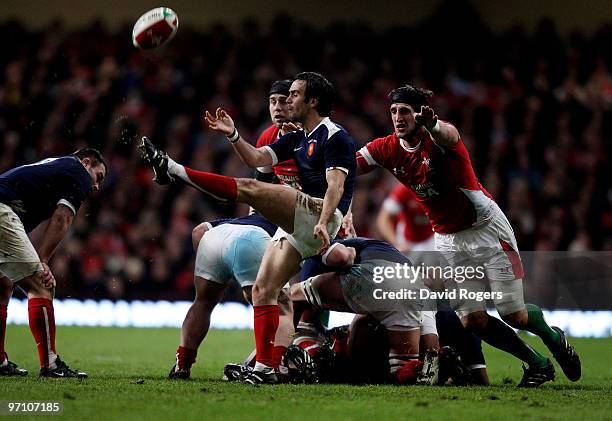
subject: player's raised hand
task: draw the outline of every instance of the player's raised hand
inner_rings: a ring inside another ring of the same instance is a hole
[[[217,108],[214,117],[209,111],[205,111],[204,118],[209,128],[216,131],[221,133],[227,136],[232,134],[235,128],[235,125],[230,115],[224,110],[220,108]]]
[[[314,238],[319,238],[322,242],[322,246],[318,249],[318,254],[324,254],[330,246],[330,239],[326,224],[318,223],[314,228],[313,234]]]
[[[420,112],[415,114],[415,119],[417,123],[423,126],[428,130],[433,129],[436,124],[438,120],[438,116],[434,112],[432,108],[428,106],[421,106]]]
[[[301,124],[292,122],[284,122],[282,126],[280,130],[281,130],[281,134],[285,134],[291,132],[299,130],[302,128]]]

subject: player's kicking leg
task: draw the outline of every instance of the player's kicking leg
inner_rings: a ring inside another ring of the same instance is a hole
[[[7,311],[10,298],[12,294],[13,286],[11,281],[6,277],[0,275],[0,376],[24,376],[28,374],[27,370],[19,368],[16,364],[10,361],[5,350],[5,343],[7,320]]]

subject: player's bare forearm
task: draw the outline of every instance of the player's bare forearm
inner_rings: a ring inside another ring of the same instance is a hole
[[[326,176],[328,186],[324,198],[322,211],[319,220],[319,224],[327,225],[339,203],[344,191],[344,182],[346,178],[346,174],[340,170],[335,169],[327,171]]]
[[[384,240],[395,246],[396,244],[395,231],[393,221],[393,217],[384,207],[380,209],[377,218],[376,225],[381,236],[383,240]]]
[[[436,142],[438,144],[442,146],[451,147],[457,143],[459,139],[459,134],[456,128],[452,125],[448,123],[438,120],[436,125],[432,128],[428,130]]]
[[[232,145],[234,149],[238,154],[242,161],[248,166],[252,168],[263,167],[273,165],[272,155],[264,148],[257,148],[247,142],[240,136],[238,140],[234,143]]]
[[[456,128],[450,124],[440,120],[431,107],[427,106],[422,106],[420,112],[415,115],[415,120],[428,130],[437,144],[444,147],[453,147],[458,141],[460,137]]]
[[[51,217],[40,242],[37,251],[42,262],[47,263],[49,262],[59,244],[65,236],[73,221],[74,215],[68,207],[63,205],[58,205],[54,213]]]

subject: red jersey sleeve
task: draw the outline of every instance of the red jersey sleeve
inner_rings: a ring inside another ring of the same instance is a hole
[[[357,164],[362,173],[366,173],[371,171],[377,167],[384,167],[384,161],[385,157],[384,150],[387,142],[387,138],[378,138],[368,143],[357,152]]]

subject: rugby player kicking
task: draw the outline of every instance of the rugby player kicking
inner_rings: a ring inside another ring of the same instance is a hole
[[[227,286],[233,277],[239,284],[247,301],[252,304],[251,291],[266,247],[277,227],[258,214],[246,217],[201,223],[192,230],[192,240],[196,256],[194,279],[196,297],[186,316],[182,326],[180,344],[176,352],[176,362],[169,375],[172,379],[188,379],[197,355],[198,348],[208,332],[212,311],[222,298]],[[278,80],[271,84],[268,97],[268,107],[272,124],[262,132],[257,142],[258,147],[267,145],[275,141],[283,134],[282,127],[288,120],[287,100],[292,80]],[[293,330],[292,307],[288,296],[282,292],[279,298],[280,319],[274,345],[273,366],[277,371],[281,359],[291,341]],[[297,169],[292,159],[271,167],[257,168],[255,175],[255,179],[266,182],[275,182],[301,189]],[[224,375],[230,380],[240,380],[248,370],[248,365],[227,364]]]
[[[510,326],[531,332],[542,339],[571,381],[577,381],[581,375],[581,367],[578,355],[567,341],[563,330],[546,324],[541,310],[536,305],[524,303],[523,288],[523,270],[514,234],[509,222],[497,204],[477,180],[467,151],[455,126],[441,120],[427,104],[432,92],[406,85],[390,92],[390,111],[395,133],[372,141],[357,152],[358,174],[366,173],[378,167],[387,168],[403,184],[410,187],[425,210],[435,232],[435,247],[451,266],[484,265],[492,292],[502,294],[494,302],[499,314]],[[484,301],[467,300],[455,300],[451,303],[465,325],[492,346],[510,353],[528,364],[519,387],[536,387],[555,378],[554,367],[550,360],[529,346],[507,325],[500,320],[487,314]],[[485,291],[483,280],[474,279],[453,286],[475,292]]]
[[[4,347],[8,304],[14,287],[19,287],[27,294],[29,325],[38,349],[41,377],[70,378],[85,378],[88,374],[70,368],[56,353],[55,338],[56,330],[53,305],[56,281],[49,267],[49,262],[60,242],[65,237],[80,206],[90,193],[99,189],[107,173],[107,166],[100,152],[91,148],[84,148],[71,155],[45,159],[35,163],[14,168],[0,175],[0,376],[27,375],[27,371],[19,368],[9,360]],[[39,234],[35,241],[30,240],[27,233]]]
[[[274,339],[279,322],[278,294],[285,282],[298,272],[300,261],[327,249],[340,228],[342,215],[346,213],[351,201],[355,179],[355,142],[347,132],[329,119],[334,92],[331,84],[321,74],[306,72],[296,75],[287,102],[291,120],[301,124],[304,129],[288,133],[272,144],[261,148],[256,148],[241,138],[230,115],[218,108],[214,116],[206,112],[205,119],[210,128],[225,134],[243,161],[252,168],[268,166],[293,158],[298,168],[303,191],[249,179],[228,177],[194,170],[176,163],[144,137],[141,146],[147,163],[153,166],[157,183],[167,183],[177,178],[222,201],[235,201],[248,204],[269,220],[280,227],[266,251],[252,291],[254,310],[254,327],[257,353],[255,368],[246,381],[250,383],[275,383],[279,381],[273,366]]]

